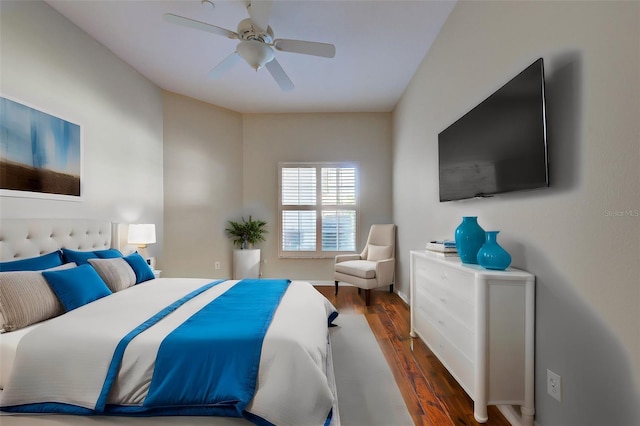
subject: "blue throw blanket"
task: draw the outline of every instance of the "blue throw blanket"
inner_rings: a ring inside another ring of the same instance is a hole
[[[221,415],[229,415],[230,408],[240,417],[255,392],[262,342],[278,305],[290,282],[286,280],[243,280],[206,306],[166,337],[160,347],[148,395],[144,407],[204,406],[221,408]]]
[[[174,302],[160,311],[127,334],[118,344],[114,352],[100,396],[96,405],[96,411],[99,413],[104,411],[109,392],[116,378],[127,346],[134,338],[154,325],[187,302],[214,286],[224,281],[218,280],[205,285],[195,290]]]
[[[164,339],[159,350],[148,394],[142,407],[113,406],[106,409],[112,413],[158,415],[212,415],[241,417],[255,391],[261,351],[264,337],[279,303],[291,281],[262,279],[258,280],[242,280],[191,317]]]

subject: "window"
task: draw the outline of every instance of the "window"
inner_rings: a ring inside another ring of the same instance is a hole
[[[357,166],[352,163],[279,163],[279,173],[280,257],[332,257],[339,253],[355,251],[357,238]]]

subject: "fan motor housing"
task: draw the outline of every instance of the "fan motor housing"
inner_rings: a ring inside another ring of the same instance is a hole
[[[241,21],[238,25],[237,30],[238,35],[241,40],[254,40],[263,42],[268,44],[272,43],[274,39],[274,35],[272,30],[270,26],[267,27],[267,31],[263,32],[254,27],[252,22],[250,18],[246,18]]]

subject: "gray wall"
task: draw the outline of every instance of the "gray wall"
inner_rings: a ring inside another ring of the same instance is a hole
[[[165,93],[164,106],[165,257],[163,261],[163,275],[171,276],[231,277],[233,243],[224,233],[228,221],[250,216],[267,221],[266,241],[260,244],[263,276],[332,282],[334,259],[279,259],[278,254],[278,161],[358,161],[361,180],[359,228],[360,236],[359,249],[365,244],[370,224],[391,222],[391,113],[301,114],[240,114],[170,93]],[[220,271],[213,268],[215,260],[222,262]]]
[[[356,249],[361,250],[366,242],[370,226],[375,223],[391,223],[391,113],[336,113],[306,114],[243,114],[244,180],[243,201],[244,211],[269,222],[269,233],[266,242],[261,243],[264,275],[270,277],[285,276],[290,278],[332,282],[334,258],[322,259],[278,259],[277,215],[278,211],[278,161],[357,161],[360,180],[359,193],[360,213],[358,217],[359,241]]]
[[[242,124],[241,114],[165,91],[164,98],[164,133],[165,243],[163,263],[163,276],[228,278],[232,275],[231,243],[224,232],[228,220],[233,219],[242,208],[243,193],[242,176],[243,165]],[[221,269],[215,270],[214,263],[220,261]]]
[[[1,1],[0,6],[0,95],[80,125],[82,130],[82,198],[78,201],[68,201],[8,196],[0,196],[0,217],[59,217],[96,218],[121,223],[151,222],[157,225],[158,243],[148,247],[149,255],[160,256],[162,246],[163,174],[162,129],[162,94],[158,88],[44,2],[30,1]]]
[[[394,112],[394,138],[393,197],[394,218],[399,227],[399,290],[405,293],[408,285],[408,251],[423,248],[425,241],[435,237],[451,237],[462,216],[475,215],[485,230],[500,230],[499,241],[513,255],[513,265],[537,275],[536,316],[536,424],[547,426],[600,425],[640,425],[638,382],[640,362],[640,218],[633,212],[640,210],[639,138],[640,132],[640,2],[458,2]],[[499,196],[489,199],[442,203],[438,201],[437,134],[539,57],[544,57],[547,82],[551,189]],[[546,372],[547,368],[563,376],[563,402],[558,402],[546,394]],[[631,211],[630,215],[614,213]]]

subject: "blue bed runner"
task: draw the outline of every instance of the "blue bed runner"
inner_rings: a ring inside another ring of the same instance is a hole
[[[207,414],[213,414],[219,408],[219,415],[240,417],[255,392],[261,351],[264,337],[282,297],[290,284],[290,280],[242,280],[192,316],[163,340],[158,353],[148,395],[143,405],[151,409],[178,407],[206,407]]]
[[[99,413],[104,411],[109,392],[118,374],[125,350],[128,345],[136,336],[145,331],[190,300],[216,285],[219,284],[225,280],[218,280],[207,284],[193,291],[172,303],[135,328],[130,332],[118,343],[111,361],[100,396],[97,402],[95,411]]]

